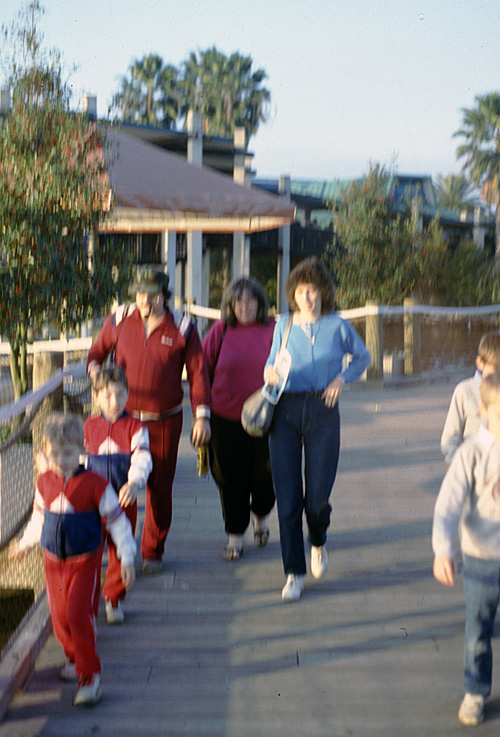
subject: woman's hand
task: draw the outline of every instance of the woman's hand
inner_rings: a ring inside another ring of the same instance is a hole
[[[440,557],[436,556],[433,565],[433,574],[437,581],[446,586],[453,586],[455,581],[454,575],[455,573],[455,566],[453,558],[446,556],[442,556]]]
[[[280,376],[274,367],[268,366],[265,370],[264,374],[264,378],[265,382],[271,386],[275,386],[279,384],[280,380]]]
[[[197,448],[207,444],[210,441],[211,435],[210,421],[206,418],[197,418],[193,425],[192,432],[192,439],[193,445]]]
[[[325,403],[327,407],[332,408],[334,407],[340,397],[342,390],[344,382],[343,378],[338,374],[328,385],[324,391],[321,396]]]

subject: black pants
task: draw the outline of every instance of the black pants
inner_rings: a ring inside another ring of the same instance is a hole
[[[210,470],[219,489],[226,533],[230,534],[243,535],[249,524],[251,511],[259,517],[264,517],[272,510],[275,500],[271,471],[267,438],[252,438],[244,430],[239,421],[230,421],[212,413],[211,420],[212,435],[209,448]]]

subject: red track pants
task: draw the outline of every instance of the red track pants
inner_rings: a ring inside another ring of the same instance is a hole
[[[90,678],[93,674],[101,672],[101,663],[97,654],[96,635],[93,606],[95,592],[100,571],[100,559],[99,550],[86,556],[82,556],[75,559],[60,560],[45,552],[45,569],[47,594],[55,637],[61,645],[69,661],[74,662],[77,674],[84,679]]]
[[[117,556],[117,551],[111,535],[107,532],[103,521],[103,544],[100,550],[100,561],[101,565],[104,550],[104,546],[107,542],[108,555],[108,559],[105,582],[102,590],[103,598],[111,601],[115,608],[118,601],[124,601],[127,592],[121,576],[121,563]],[[137,502],[123,509],[131,524],[133,535],[135,533],[137,518]],[[94,611],[96,618],[98,614],[100,594],[101,590],[101,579],[99,575],[94,601]]]
[[[156,421],[149,421],[145,423],[149,431],[150,449],[153,463],[153,467],[147,483],[145,515],[141,546],[142,559],[162,559],[166,538],[172,521],[172,489],[177,460],[178,448],[182,427],[182,411],[170,417]]]

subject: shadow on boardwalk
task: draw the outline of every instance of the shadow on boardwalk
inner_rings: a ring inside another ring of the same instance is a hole
[[[463,594],[460,582],[453,590],[441,587],[432,579],[430,537],[433,504],[445,468],[439,452],[439,439],[453,384],[384,389],[359,386],[346,389],[342,399],[342,449],[339,473],[332,498],[334,513],[329,541],[330,569],[321,583],[307,577],[305,593],[299,604],[284,605],[279,597],[283,581],[275,512],[272,517],[270,545],[256,550],[249,534],[244,556],[238,563],[225,563],[220,556],[224,538],[217,490],[212,481],[195,477],[195,454],[183,434],[174,493],[174,521],[168,540],[163,574],[153,578],[139,577],[127,599],[125,625],[109,628],[100,613],[98,624],[99,649],[104,666],[102,702],[94,708],[78,710],[71,706],[72,688],[56,678],[64,657],[52,636],[37,660],[37,667],[25,689],[16,696],[0,729],[0,737],[162,737],[278,737],[454,737],[463,729],[455,718],[461,696],[463,633]],[[500,651],[495,662],[494,690],[480,735],[498,735],[500,724]]]

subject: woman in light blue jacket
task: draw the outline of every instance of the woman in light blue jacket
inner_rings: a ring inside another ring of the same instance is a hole
[[[277,503],[283,564],[287,579],[282,592],[283,601],[298,601],[303,590],[306,565],[302,527],[302,517],[305,510],[311,546],[311,574],[320,579],[326,572],[328,561],[325,545],[331,510],[329,498],[337,471],[340,443],[340,420],[338,402],[344,383],[358,380],[372,360],[364,343],[352,325],[335,313],[333,279],[325,264],[314,256],[299,263],[291,272],[286,284],[286,295],[294,317],[284,356],[279,354],[287,319],[284,315],[276,324],[271,351],[267,361],[264,376],[268,385],[277,386],[285,382],[283,393],[276,407],[269,437],[271,465]],[[348,367],[343,370],[343,357],[349,353],[352,359]],[[302,457],[304,453],[304,485],[302,473]]]

